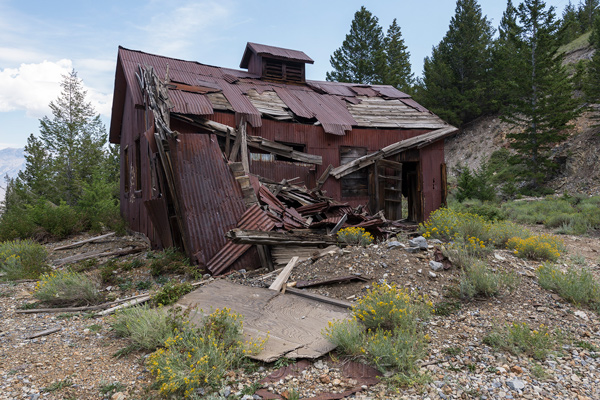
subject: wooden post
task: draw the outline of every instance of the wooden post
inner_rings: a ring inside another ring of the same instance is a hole
[[[249,175],[249,165],[248,152],[247,137],[246,124],[245,117],[242,117],[239,127],[239,131],[241,138],[241,149],[240,147],[242,165],[243,165],[245,173]]]
[[[229,157],[230,153],[230,149],[231,143],[230,145],[231,139],[231,134],[229,129],[227,129],[226,137],[225,150],[225,156],[228,157]]]

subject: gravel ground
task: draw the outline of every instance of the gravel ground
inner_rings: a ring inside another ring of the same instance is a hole
[[[362,384],[360,378],[347,376],[342,366],[328,358],[304,364],[293,373],[278,371],[275,365],[261,365],[255,372],[231,371],[222,392],[232,398],[242,398],[241,391],[254,384],[269,393],[288,396],[293,388],[304,398],[344,392],[353,388],[362,389],[349,397],[359,399],[512,399],[600,399],[600,351],[600,324],[597,313],[571,305],[538,286],[533,271],[537,264],[516,258],[506,251],[497,251],[490,258],[490,264],[499,269],[512,269],[522,276],[520,286],[510,295],[493,299],[479,299],[462,304],[460,310],[447,316],[436,316],[428,323],[427,332],[431,338],[428,354],[421,369],[431,377],[429,383],[398,391],[381,383]],[[18,314],[14,311],[25,302],[32,302],[33,282],[0,285],[0,399],[150,399],[154,393],[148,389],[151,378],[144,366],[145,354],[137,353],[121,358],[111,356],[127,342],[115,337],[110,330],[110,317],[91,319],[82,314]],[[351,248],[347,254],[325,257],[313,264],[303,263],[296,268],[290,280],[320,279],[358,273],[371,281],[321,286],[309,290],[352,301],[361,296],[372,282],[383,279],[430,295],[435,304],[446,300],[446,289],[457,281],[460,272],[454,268],[436,273],[435,279],[429,276],[429,261],[433,255],[432,249],[412,255],[401,248],[389,249],[386,244],[365,248]],[[552,330],[562,330],[565,339],[559,351],[541,362],[530,358],[497,351],[482,343],[482,339],[493,327],[512,322],[526,322],[531,326],[545,324]],[[595,273],[599,273],[600,240],[593,238],[565,237],[571,255],[582,256]],[[245,284],[258,284],[256,278],[262,271],[235,273],[226,278]],[[25,339],[29,334],[59,326],[61,331],[35,339]],[[115,239],[105,243],[109,248],[124,247],[124,243]],[[122,385],[106,394],[100,392],[116,381]],[[147,271],[135,270],[136,279],[147,279]],[[120,297],[138,292],[120,292],[115,295]]]

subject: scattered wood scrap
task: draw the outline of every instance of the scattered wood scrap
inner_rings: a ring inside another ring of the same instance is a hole
[[[60,246],[53,249],[55,251],[69,249],[77,247],[87,243],[89,243],[103,239],[110,237],[115,235],[115,232],[110,232],[110,233],[94,237],[84,240],[73,243],[66,245]]]
[[[25,337],[25,339],[32,339],[44,336],[46,336],[59,331],[63,328],[59,326],[52,328],[31,334]]]

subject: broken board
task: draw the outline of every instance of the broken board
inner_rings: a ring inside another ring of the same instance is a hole
[[[327,327],[329,321],[349,318],[348,310],[332,305],[292,295],[281,294],[268,289],[243,286],[220,279],[182,297],[177,304],[185,308],[196,308],[206,313],[227,307],[243,316],[244,335],[249,339],[263,339],[268,336],[263,351],[252,358],[267,362],[272,362],[282,357],[293,358],[317,358],[334,349],[335,345],[324,338],[321,332]],[[202,313],[192,313],[191,322],[198,323],[202,317]]]

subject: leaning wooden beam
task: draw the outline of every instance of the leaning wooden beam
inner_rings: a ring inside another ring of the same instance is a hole
[[[287,287],[286,293],[292,294],[314,300],[328,304],[334,305],[345,308],[352,308],[352,303],[337,299],[309,292],[305,290],[298,289],[290,287]]]
[[[104,309],[135,299],[142,297],[147,295],[138,295],[129,297],[122,299],[97,305],[89,306],[74,307],[52,308],[42,308],[22,310],[16,310],[15,313],[23,314],[44,313],[58,313],[75,312],[92,311]]]
[[[226,237],[231,240],[236,244],[251,244],[274,245],[290,244],[295,245],[326,245],[338,243],[335,237],[310,233],[268,232],[253,230],[234,229],[226,233]]]
[[[53,261],[52,263],[57,266],[82,261],[93,258],[114,257],[132,254],[143,252],[144,248],[139,247],[130,248],[115,251],[101,252],[97,252],[85,253],[76,255]]]
[[[62,329],[59,325],[58,327],[56,327],[45,330],[26,336],[25,339],[32,339],[44,336],[46,336],[59,331]]]
[[[329,165],[323,173],[318,179],[316,183],[316,187],[312,190],[314,191],[322,190],[321,189],[326,180],[328,179],[333,168],[332,164],[329,164]]]
[[[150,300],[152,296],[148,295],[145,295],[145,296],[126,302],[118,305],[99,312],[93,315],[97,317],[109,315],[120,309],[125,308],[144,303]]]
[[[110,233],[94,237],[88,239],[65,245],[54,248],[53,251],[62,250],[68,249],[80,246],[84,244],[92,242],[110,237],[115,235],[115,232],[110,232]]]
[[[347,164],[335,168],[331,171],[331,175],[338,179],[351,173],[371,165],[377,160],[392,156],[412,148],[421,148],[451,135],[459,130],[453,126],[449,126],[444,128],[439,129],[408,139],[395,143],[375,152],[356,159]]]
[[[295,256],[288,263],[274,281],[269,288],[271,290],[277,291],[277,292],[281,291],[282,286],[286,283],[293,269],[296,265],[298,263],[299,257]]]
[[[322,164],[322,156],[296,151],[292,147],[257,136],[247,135],[247,142],[248,147],[262,150],[271,153],[289,158],[299,162],[320,165]],[[174,114],[174,117],[196,126],[206,129],[220,136],[227,137],[231,135],[237,140],[239,136],[237,132],[230,126],[206,119],[196,118],[192,118],[178,114]],[[231,154],[235,154],[232,150]]]

